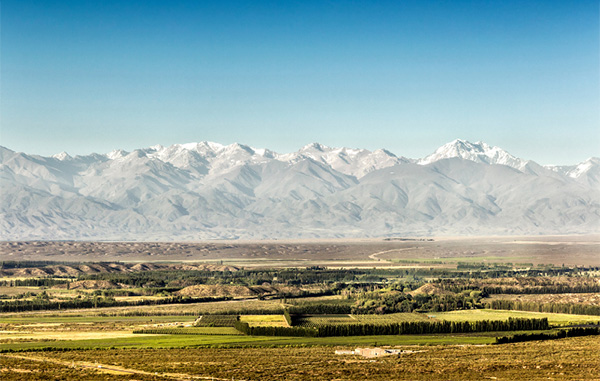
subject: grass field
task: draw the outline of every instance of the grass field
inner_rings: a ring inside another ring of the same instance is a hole
[[[600,316],[550,313],[545,313],[521,311],[493,310],[484,309],[479,310],[465,310],[446,312],[431,313],[437,320],[464,321],[487,320],[505,320],[510,317],[517,318],[542,318],[546,317],[551,325],[565,325],[593,323],[600,322]]]
[[[378,314],[355,315],[309,315],[294,317],[295,325],[303,327],[316,327],[320,325],[341,324],[388,324],[409,321],[432,321],[426,315],[417,313],[392,313],[394,314],[376,315]]]
[[[101,339],[73,340],[64,340],[48,342],[21,342],[0,344],[0,350],[25,350],[45,348],[50,347],[56,349],[68,348],[73,349],[113,348],[148,348],[217,347],[246,347],[283,346],[290,345],[294,346],[349,345],[417,345],[460,344],[489,344],[494,342],[495,337],[506,333],[487,333],[487,337],[480,334],[433,335],[365,336],[312,338],[308,337],[276,337],[254,336],[214,335],[163,335],[137,334],[126,337],[108,337]],[[107,336],[111,334],[107,332]]]

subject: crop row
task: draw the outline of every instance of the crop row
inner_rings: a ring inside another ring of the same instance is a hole
[[[239,319],[239,315],[204,315],[196,322],[195,326],[200,327],[233,327]]]
[[[138,329],[133,331],[134,334],[166,334],[171,335],[175,334],[184,335],[240,335],[239,331],[233,330],[208,330],[201,327],[197,328],[193,327],[187,327],[185,328],[160,328],[142,329]]]

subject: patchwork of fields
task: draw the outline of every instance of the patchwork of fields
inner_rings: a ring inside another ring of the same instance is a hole
[[[0,279],[0,376],[3,380],[69,379],[92,380],[163,380],[167,379],[276,380],[503,379],[600,379],[600,359],[596,353],[600,343],[600,268],[590,265],[564,266],[542,261],[555,256],[557,247],[564,251],[578,245],[577,241],[525,244],[472,241],[465,247],[449,239],[445,248],[434,241],[379,242],[372,247],[366,242],[337,245],[326,251],[326,262],[319,262],[317,252],[327,244],[287,244],[183,246],[191,250],[225,254],[229,264],[213,263],[123,264],[117,263],[1,262],[4,278]],[[303,263],[294,267],[275,266],[258,258],[247,268],[232,265],[238,248],[263,251],[278,260]],[[336,350],[350,352],[358,347],[403,349],[403,353],[370,360],[357,355],[335,355]],[[147,250],[150,245],[102,244],[107,249]],[[306,261],[292,259],[287,249],[305,254]],[[55,245],[24,244],[22,249],[51,248]],[[520,250],[535,245],[534,255],[523,256]],[[60,247],[93,249],[92,243]],[[503,247],[520,248],[509,256]],[[361,267],[345,267],[353,261],[361,261]],[[178,246],[172,244],[168,250],[174,255]]]

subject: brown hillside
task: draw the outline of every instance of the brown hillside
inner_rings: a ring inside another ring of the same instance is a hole
[[[118,284],[110,281],[100,280],[86,280],[84,281],[79,281],[73,282],[68,285],[69,289],[83,289],[87,290],[106,289],[114,289],[123,288]],[[67,284],[63,285],[60,285],[55,288],[67,288]]]
[[[258,295],[258,292],[246,286],[218,285],[196,285],[184,288],[176,293],[177,295],[196,297],[219,297],[223,296],[240,297],[246,297]]]
[[[409,293],[413,296],[421,294],[432,295],[437,295],[448,294],[449,292],[441,289],[432,284],[429,283],[422,286],[415,290]]]

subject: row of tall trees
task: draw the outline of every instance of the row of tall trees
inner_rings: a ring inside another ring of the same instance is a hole
[[[243,322],[236,322],[235,327],[238,331],[248,335],[269,336],[298,336],[315,337],[348,336],[390,335],[413,334],[463,333],[478,332],[511,331],[534,330],[542,330],[549,329],[548,318],[536,319],[510,318],[505,321],[490,320],[457,322],[453,321],[417,321],[382,324],[340,324],[322,325],[315,328],[293,327],[252,327]]]
[[[530,341],[543,340],[551,340],[572,337],[576,337],[596,335],[600,335],[600,327],[576,327],[552,333],[531,333],[517,334],[509,336],[497,337],[494,344],[502,344]]]
[[[292,327],[264,326],[259,326],[251,327],[248,323],[237,321],[234,327],[239,331],[247,335],[258,336],[290,336],[313,337],[318,336],[318,332],[315,328]]]
[[[573,293],[593,293],[600,292],[600,285],[595,278],[577,277],[562,279],[551,278],[547,277],[536,277],[532,278],[517,278],[515,284],[503,284],[505,279],[486,280],[446,279],[441,279],[434,282],[437,287],[442,290],[457,293],[467,290],[480,290],[484,295],[497,294],[550,294]]]
[[[486,308],[506,310],[515,310],[539,312],[572,314],[591,315],[600,315],[600,306],[594,305],[585,305],[577,303],[545,303],[520,301],[504,300],[498,299],[486,303]]]
[[[57,301],[50,300],[41,294],[29,300],[17,300],[0,302],[0,312],[19,312],[41,310],[54,310],[69,309],[90,308],[113,307],[142,306],[151,305],[174,304],[183,304],[204,302],[230,300],[232,297],[202,297],[196,298],[192,297],[180,296],[158,299],[144,299],[129,301],[118,301],[110,297],[105,298],[97,296],[82,298],[75,298],[67,300]]]
[[[540,319],[520,319],[510,318],[505,321],[489,320],[456,322],[458,321],[437,321],[433,322],[423,321],[417,321],[393,323],[383,325],[373,324],[366,324],[330,325],[318,327],[318,336],[348,336],[381,335],[421,334],[458,333],[481,332],[527,330],[544,330],[549,328],[548,320],[546,318]]]

